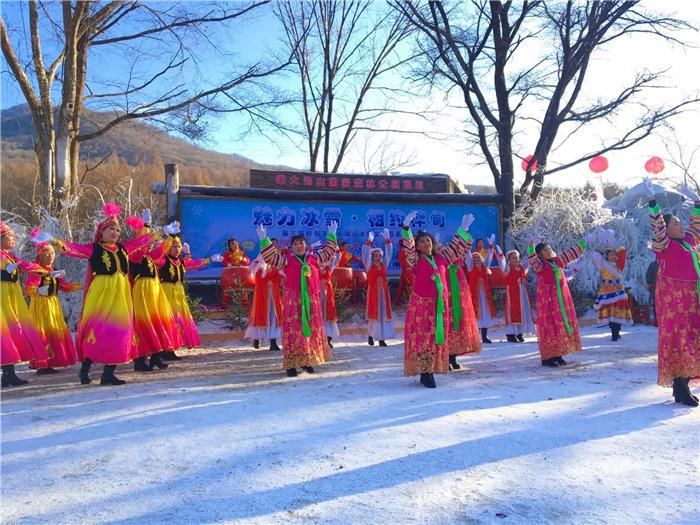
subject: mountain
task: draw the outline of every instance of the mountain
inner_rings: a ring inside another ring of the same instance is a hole
[[[265,169],[290,168],[261,164],[238,154],[225,154],[205,149],[180,138],[171,135],[151,125],[135,120],[118,125],[102,136],[81,145],[81,160],[98,160],[111,153],[130,165],[161,163],[177,163],[180,167],[180,171],[186,175],[188,168],[208,171],[217,174],[215,183],[224,184],[247,180],[247,173],[250,168]],[[28,105],[19,105],[1,111],[0,123],[0,151],[4,162],[13,161],[34,162],[33,141],[33,126]],[[81,121],[81,127],[85,130],[104,125],[113,118],[112,114],[97,112],[85,109]]]

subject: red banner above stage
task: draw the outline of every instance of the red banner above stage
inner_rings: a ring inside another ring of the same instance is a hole
[[[275,189],[306,191],[318,191],[380,193],[390,192],[409,193],[417,192],[428,193],[460,193],[457,187],[448,175],[411,175],[407,176],[395,175],[357,175],[286,171],[271,171],[250,169],[250,188]]]

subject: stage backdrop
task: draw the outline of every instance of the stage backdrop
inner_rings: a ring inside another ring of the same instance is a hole
[[[338,239],[349,243],[351,251],[359,256],[369,230],[375,232],[375,246],[383,247],[381,232],[385,227],[389,229],[394,246],[394,256],[388,273],[398,275],[400,269],[397,259],[401,227],[404,215],[413,209],[419,211],[412,228],[414,234],[422,229],[439,234],[442,241],[449,240],[458,227],[464,213],[473,213],[476,219],[470,230],[475,239],[480,237],[485,238],[492,234],[500,235],[498,205],[422,204],[387,202],[360,203],[356,202],[312,202],[245,199],[230,199],[184,196],[181,200],[181,215],[184,241],[190,244],[193,257],[198,258],[209,256],[215,253],[225,253],[227,239],[233,237],[239,240],[243,248],[252,260],[258,253],[258,244],[255,229],[260,222],[266,227],[269,236],[279,239],[281,245],[286,246],[291,236],[300,233],[305,235],[309,243],[325,238],[327,224],[335,219],[339,224]],[[203,270],[187,272],[187,277],[193,279],[219,278],[222,266],[216,263]]]

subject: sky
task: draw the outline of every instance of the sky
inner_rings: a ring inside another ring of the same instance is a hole
[[[684,34],[688,46],[670,45],[658,39],[643,37],[620,40],[594,56],[584,87],[584,96],[592,100],[605,99],[615,94],[619,88],[641,71],[668,70],[663,79],[663,88],[650,91],[639,101],[648,106],[660,106],[697,94],[700,89],[700,76],[695,65],[700,63],[700,35],[690,31]],[[468,153],[459,130],[464,130],[467,113],[456,92],[448,96],[436,89],[430,96],[430,105],[441,109],[441,115],[430,124],[409,120],[393,121],[396,126],[416,129],[420,127],[431,133],[444,135],[441,140],[432,140],[424,136],[400,134],[375,137],[370,145],[386,141],[393,150],[414,158],[413,164],[399,169],[404,172],[425,173],[436,172],[449,174],[463,184],[491,184],[493,179],[478,152]],[[259,11],[226,34],[212,33],[207,35],[214,44],[213,50],[202,56],[197,67],[186,68],[188,82],[195,84],[226,76],[242,64],[268,59],[279,49],[280,29],[270,12]],[[210,140],[203,146],[225,153],[236,153],[263,163],[285,165],[300,169],[308,168],[308,155],[284,138],[244,134],[240,116],[228,115],[217,118],[213,123]],[[643,164],[653,154],[669,159],[662,139],[665,132],[661,132],[632,148],[607,154],[610,166],[603,176],[604,181],[627,185],[635,184],[644,175]],[[592,151],[602,142],[608,141],[635,119],[639,106],[627,108],[612,122],[593,125],[557,150],[550,156],[550,165],[563,163],[580,154]],[[100,64],[93,69],[96,86],[106,89],[115,81],[114,72],[120,78],[136,72],[147,72],[152,65],[142,60],[132,66],[130,58],[133,50],[123,49],[118,53],[103,45],[91,59],[91,64]],[[696,109],[672,121],[679,140],[687,152],[699,146],[695,124],[700,114]],[[581,164],[545,182],[562,186],[581,186],[593,177],[586,164]],[[534,149],[536,129],[524,121],[518,123],[519,131],[515,154],[523,158]],[[2,109],[24,102],[3,61],[2,88]],[[2,15],[8,26],[26,24],[26,15],[17,2],[1,2]],[[675,3],[676,15],[700,28],[700,3],[696,2]],[[342,170],[348,172],[362,172],[367,156],[363,147],[357,147]],[[663,177],[680,177],[680,172],[667,161]],[[668,8],[668,3],[645,2],[652,9]],[[280,80],[281,86],[292,86],[292,76]],[[47,31],[44,46],[50,49],[51,40]],[[158,48],[144,48],[147,53],[159,53]],[[700,160],[695,161],[696,170]]]

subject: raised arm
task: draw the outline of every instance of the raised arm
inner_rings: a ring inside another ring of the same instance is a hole
[[[689,236],[691,238],[687,241],[693,246],[700,245],[700,200],[696,200],[693,210],[691,211],[690,224],[687,237]]]
[[[89,259],[93,253],[94,247],[93,243],[87,244],[79,244],[64,240],[55,239],[53,242],[56,247],[60,250],[62,254],[74,258]]]
[[[372,243],[374,239],[374,232],[368,232],[368,236],[365,242],[362,247],[361,257],[363,266],[364,266],[365,270],[369,270],[372,264],[371,257],[372,247]]]
[[[336,234],[338,226],[338,222],[332,221],[328,227],[327,240],[323,247],[316,256],[317,259],[320,264],[329,264],[335,255],[338,249],[337,239]]]
[[[147,249],[152,244],[161,238],[161,233],[158,231],[151,231],[139,236],[124,242],[122,244],[129,255],[133,253],[137,254],[142,253],[138,260],[140,260],[145,254]]]
[[[665,251],[669,245],[670,239],[668,235],[666,227],[661,210],[656,200],[649,200],[649,214],[651,221],[651,226],[652,250],[657,253]]]
[[[383,231],[383,235],[385,247],[384,252],[384,264],[386,268],[388,268],[392,259],[393,255],[393,244],[391,240],[389,230],[385,228]]]
[[[65,278],[58,278],[58,282],[59,290],[69,293],[77,291],[82,289],[83,285],[80,283],[67,281]]]
[[[541,259],[537,256],[534,242],[530,241],[528,248],[528,262],[531,268],[537,273],[543,272],[544,265]]]
[[[587,246],[585,240],[579,240],[575,245],[571,247],[566,250],[560,255],[556,258],[559,260],[563,267],[567,266],[580,258],[586,250]]]

